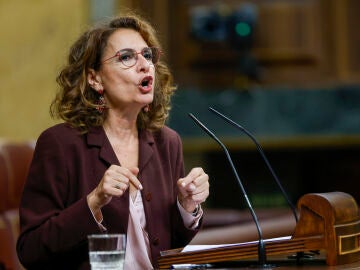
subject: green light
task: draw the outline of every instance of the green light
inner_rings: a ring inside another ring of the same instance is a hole
[[[241,36],[245,36],[249,35],[251,31],[250,26],[246,23],[241,22],[236,24],[235,29],[236,33]]]

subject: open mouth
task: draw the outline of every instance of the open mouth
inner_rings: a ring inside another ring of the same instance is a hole
[[[144,80],[141,82],[141,86],[144,87],[148,86],[149,84],[149,80]]]
[[[151,89],[152,84],[153,80],[154,79],[150,76],[146,76],[148,77],[144,77],[139,84],[139,86],[142,88],[140,89],[146,90]]]

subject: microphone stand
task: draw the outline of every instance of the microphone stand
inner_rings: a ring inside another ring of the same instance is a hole
[[[296,224],[298,221],[298,217],[297,212],[295,207],[289,198],[287,194],[280,181],[275,173],[262,148],[255,138],[249,131],[239,124],[235,122],[223,114],[211,107],[209,107],[209,110],[217,115],[235,127],[239,129],[249,137],[255,144],[258,151],[265,162],[268,168],[280,189],[292,211],[296,221]],[[311,254],[306,254],[303,252],[297,252],[297,254],[293,256],[289,256],[290,259],[295,259],[297,262],[297,264],[301,264],[300,263],[301,258],[310,259],[314,256],[310,253]],[[315,254],[317,253],[315,252],[311,252]]]
[[[271,173],[286,200],[292,211],[296,221],[296,224],[298,221],[298,217],[297,212],[295,207],[289,198],[279,179],[278,178],[269,162],[261,146],[250,132],[240,125],[221,113],[209,106],[209,110],[222,118],[227,122],[241,130],[244,133],[254,142],[258,151],[262,157]]]
[[[262,232],[259,224],[258,219],[253,208],[241,181],[228,150],[224,144],[218,139],[216,135],[212,132],[193,115],[194,114],[189,113],[189,115],[195,123],[199,126],[211,137],[219,144],[225,153],[226,157],[229,162],[233,172],[240,187],[243,195],[247,204],[249,210],[250,210],[251,214],[256,226],[259,237],[258,248],[258,253],[259,267],[262,268],[269,268],[274,267],[266,263],[266,252],[265,241],[264,243]]]

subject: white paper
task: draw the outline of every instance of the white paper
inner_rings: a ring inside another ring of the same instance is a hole
[[[227,244],[209,245],[187,245],[182,251],[182,252],[197,251],[213,249],[221,247],[228,247],[238,245],[236,246],[243,245],[254,244],[258,243],[258,240],[255,241],[247,242],[231,244]],[[268,239],[264,239],[264,242],[277,241],[286,240],[290,240],[291,238],[291,236],[283,236],[285,237],[272,238]]]

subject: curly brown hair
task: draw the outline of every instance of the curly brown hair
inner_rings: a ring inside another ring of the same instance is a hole
[[[156,36],[153,27],[144,19],[137,15],[133,14],[114,18],[108,22],[104,22],[94,27],[83,33],[70,49],[67,65],[61,71],[57,79],[60,89],[50,107],[50,112],[53,117],[61,118],[67,123],[85,133],[92,127],[102,125],[107,114],[106,110],[101,115],[96,109],[99,94],[90,87],[87,80],[89,69],[100,70],[102,55],[107,45],[107,41],[113,32],[120,28],[127,28],[132,29],[138,32],[149,46],[161,48],[160,44]],[[145,129],[154,131],[163,127],[170,111],[170,100],[175,88],[173,84],[173,78],[167,66],[163,61],[159,61],[156,65],[155,72],[155,82],[154,97],[153,101],[150,105],[150,110],[146,112],[141,111],[138,116],[137,125],[139,129]]]

